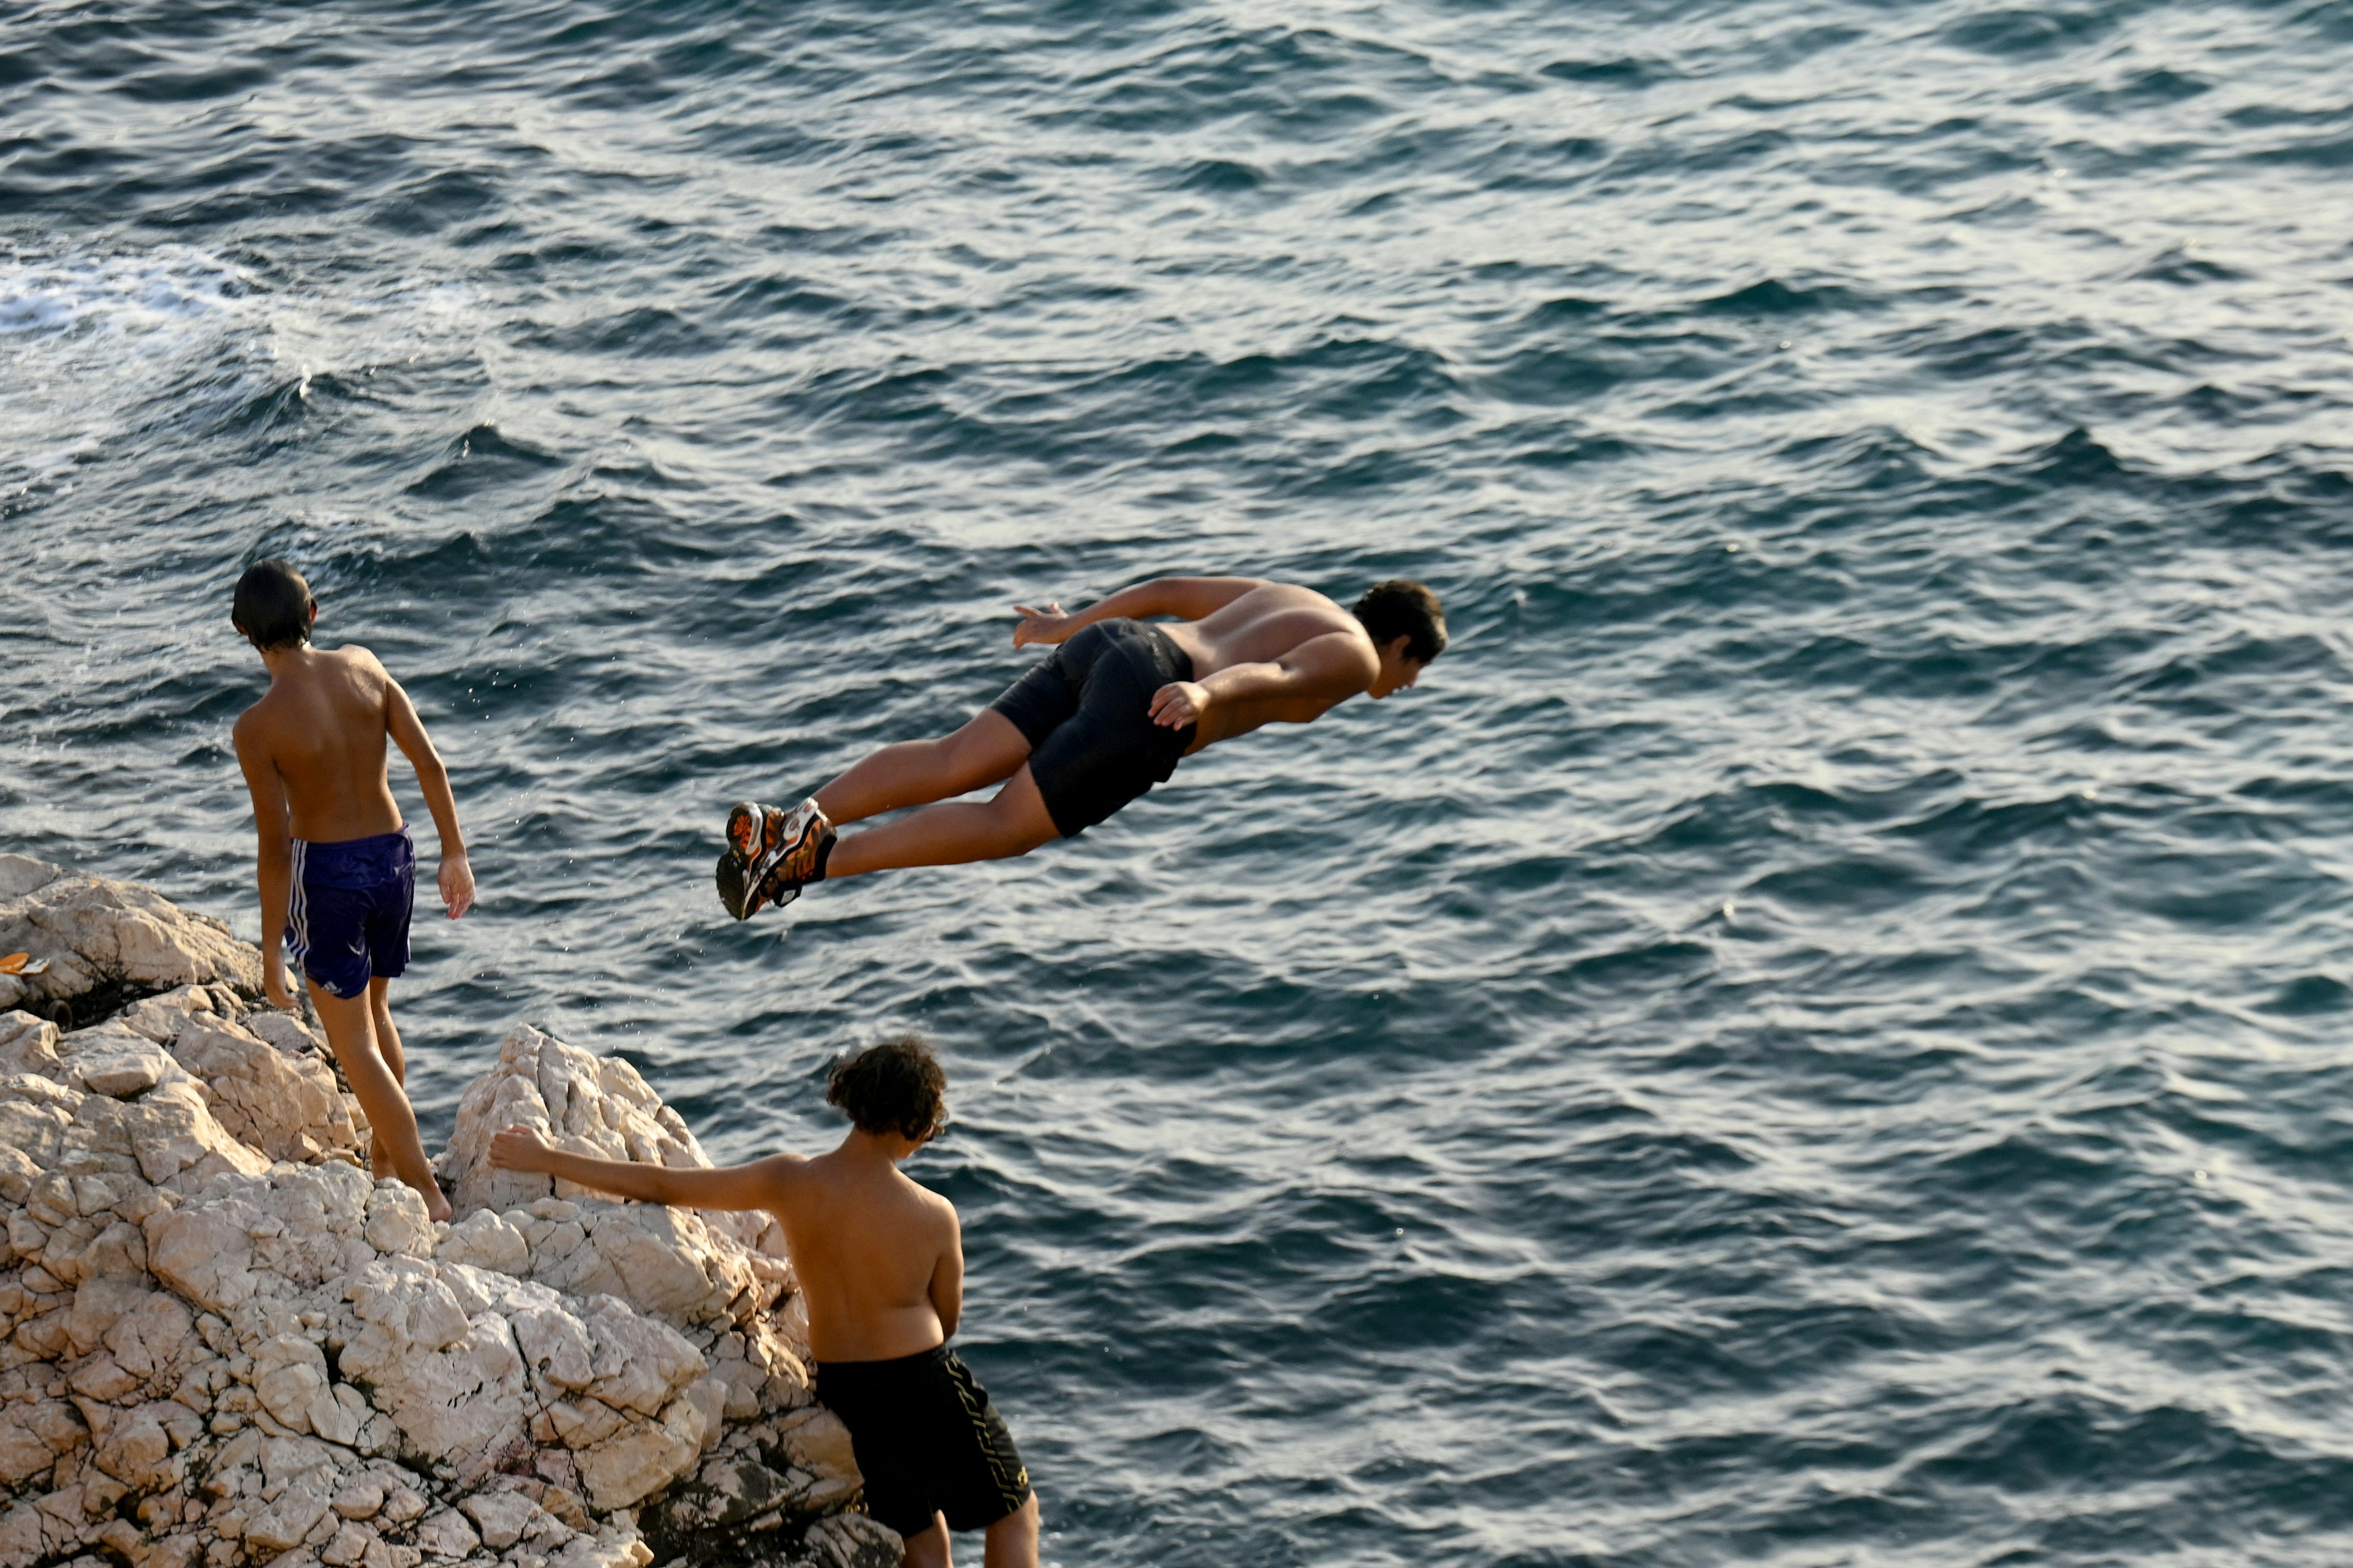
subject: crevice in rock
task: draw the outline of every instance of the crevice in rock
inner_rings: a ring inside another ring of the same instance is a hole
[[[69,996],[50,998],[29,996],[19,1002],[16,1008],[54,1024],[62,1034],[90,1027],[105,1022],[140,1002],[169,993],[177,986],[109,980]],[[250,1004],[257,998],[239,992],[241,998]]]

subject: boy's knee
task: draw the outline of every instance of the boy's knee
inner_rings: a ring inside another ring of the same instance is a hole
[[[1049,819],[1041,825],[1018,813],[1008,811],[1002,815],[997,825],[1000,837],[1000,850],[1007,856],[1025,855],[1054,840],[1059,835]]]

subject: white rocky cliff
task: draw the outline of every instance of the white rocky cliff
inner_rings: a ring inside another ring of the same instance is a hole
[[[619,1204],[486,1166],[489,1138],[509,1121],[534,1122],[578,1151],[673,1165],[707,1163],[691,1133],[626,1062],[596,1057],[520,1025],[463,1100],[444,1173],[459,1217],[436,1226],[406,1187],[370,1181],[360,1162],[366,1129],[319,1039],[295,1016],[254,1006],[256,950],[149,891],[0,855],[0,952],[26,951],[50,966],[33,980],[1,982],[0,1032],[0,1568],[221,1568],[265,1562],[284,1568],[644,1568],[660,1562],[885,1568],[900,1560],[898,1539],[860,1514],[846,1431],[811,1399],[795,1283],[773,1220]]]

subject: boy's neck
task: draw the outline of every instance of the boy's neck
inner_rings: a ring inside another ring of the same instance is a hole
[[[303,641],[284,647],[257,650],[273,680],[291,670],[302,668],[314,649],[309,642]]]
[[[836,1153],[855,1163],[873,1165],[884,1169],[895,1169],[899,1163],[913,1152],[916,1146],[902,1138],[874,1134],[852,1127]]]

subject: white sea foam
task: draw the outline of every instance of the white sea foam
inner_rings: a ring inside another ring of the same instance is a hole
[[[69,474],[134,425],[200,416],[249,388],[256,361],[269,358],[271,334],[265,291],[242,268],[189,247],[171,246],[142,253],[56,252],[0,254],[0,499],[68,482]]]
[[[127,335],[206,331],[224,318],[244,314],[256,290],[249,278],[238,268],[185,247],[168,247],[148,255],[125,255],[0,258],[0,339],[48,337],[85,329],[105,330]]]
[[[208,430],[215,418],[290,380],[307,402],[312,378],[324,373],[365,374],[377,365],[414,363],[421,353],[468,355],[480,325],[478,298],[466,285],[430,277],[406,277],[364,299],[321,297],[273,287],[229,261],[188,246],[168,246],[143,252],[24,248],[0,252],[0,500],[69,482],[71,471],[136,431],[146,436]]]

